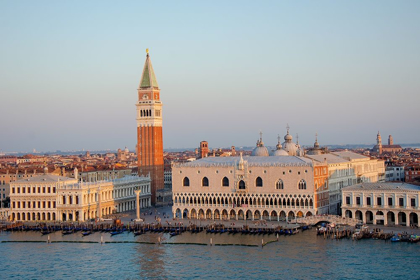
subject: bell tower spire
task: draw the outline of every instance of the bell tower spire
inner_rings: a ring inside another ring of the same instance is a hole
[[[156,204],[156,191],[164,188],[163,175],[163,148],[162,125],[162,104],[160,100],[160,89],[154,71],[149,54],[148,48],[146,51],[146,58],[138,90],[138,101],[136,105],[137,111],[137,144],[138,174],[146,176],[150,173],[151,181],[152,204]]]

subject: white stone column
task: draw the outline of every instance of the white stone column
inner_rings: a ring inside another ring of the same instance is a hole
[[[102,218],[101,200],[102,200],[101,194],[100,187],[98,187],[97,196],[98,194],[98,200],[97,215],[99,219]]]
[[[136,219],[139,220],[140,218],[140,205],[139,196],[141,192],[141,190],[135,190],[136,198]]]

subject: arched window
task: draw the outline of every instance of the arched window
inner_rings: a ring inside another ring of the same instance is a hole
[[[306,189],[306,184],[305,179],[304,181],[303,179],[299,181],[299,189]]]
[[[190,182],[188,177],[184,177],[183,181],[183,185],[184,187],[189,186],[190,186]]]
[[[256,187],[262,187],[263,185],[263,179],[262,181],[261,177],[257,177],[256,180]]]
[[[238,188],[241,189],[245,189],[246,188],[245,183],[243,180],[241,180],[238,185]]]
[[[222,186],[227,187],[229,186],[229,179],[226,177],[225,176],[222,180]]]
[[[209,185],[209,181],[207,177],[203,177],[202,182],[202,186],[204,187],[208,187]]]
[[[280,179],[276,182],[276,189],[284,189],[283,181]]]

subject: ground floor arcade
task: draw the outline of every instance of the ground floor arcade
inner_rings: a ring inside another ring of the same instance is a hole
[[[305,209],[287,209],[259,208],[238,207],[232,208],[216,208],[212,207],[208,208],[204,207],[180,207],[175,205],[172,208],[174,218],[189,219],[201,219],[224,220],[256,220],[279,221],[289,221],[298,217],[305,217],[317,214],[314,208]]]
[[[369,209],[349,209],[343,208],[343,217],[352,218],[358,219],[364,221],[362,222],[367,224],[382,225],[401,225],[410,227],[414,225],[419,226],[419,219],[420,211],[401,210]]]

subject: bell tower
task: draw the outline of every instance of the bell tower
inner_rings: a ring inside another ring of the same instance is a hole
[[[379,132],[379,130],[377,136],[377,141],[378,153],[381,154],[382,154],[382,143],[381,136]]]
[[[147,54],[138,90],[138,101],[136,105],[137,111],[137,144],[138,174],[147,176],[149,173],[151,178],[151,184],[152,204],[156,204],[156,191],[164,188],[164,173],[162,123],[162,104],[160,100],[160,91],[150,58],[148,48],[146,51]]]

